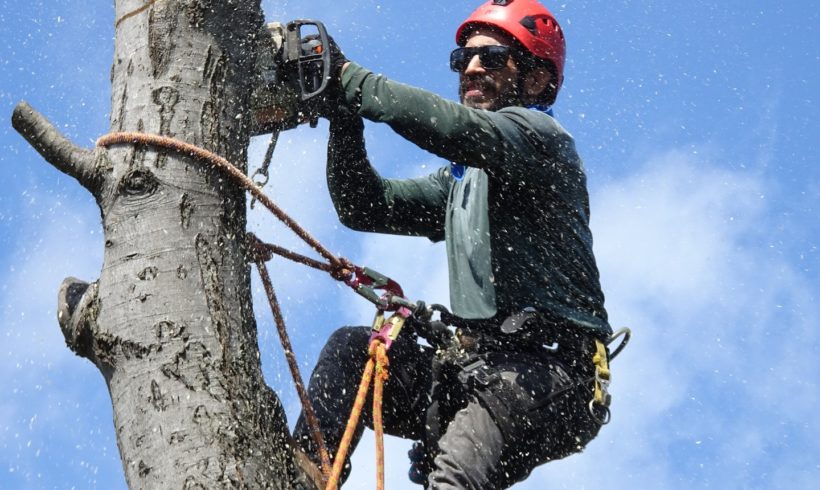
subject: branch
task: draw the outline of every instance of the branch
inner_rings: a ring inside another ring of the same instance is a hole
[[[76,179],[88,190],[96,195],[101,181],[102,175],[95,164],[97,156],[94,151],[79,147],[75,145],[61,134],[45,117],[35,110],[27,102],[22,101],[15,107],[12,117],[12,126],[42,155],[45,160],[62,172]]]

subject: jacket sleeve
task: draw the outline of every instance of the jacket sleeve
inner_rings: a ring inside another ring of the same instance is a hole
[[[373,121],[386,123],[395,131],[417,145],[447,160],[464,165],[482,168],[492,173],[513,174],[525,171],[531,176],[533,171],[541,173],[546,178],[555,173],[563,174],[567,169],[558,168],[567,165],[581,167],[580,160],[577,156],[572,138],[553,118],[543,113],[520,107],[508,107],[495,112],[470,108],[427,91],[401,84],[371,72],[352,62],[345,71],[342,81],[348,103],[362,116]]]
[[[364,145],[362,117],[355,116],[331,121],[328,151],[327,182],[331,197],[340,220],[344,225],[355,230],[373,232],[427,237],[435,242],[444,239],[445,210],[450,181],[449,171],[445,168],[426,176],[412,179],[383,179],[369,162]]]

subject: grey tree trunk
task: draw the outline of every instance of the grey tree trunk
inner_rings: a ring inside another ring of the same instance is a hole
[[[262,377],[250,291],[250,271],[243,241],[246,222],[244,193],[203,162],[157,148],[131,145],[89,150],[75,147],[23,101],[13,112],[13,126],[54,166],[75,178],[95,196],[101,210],[105,239],[104,265],[99,280],[90,284],[68,277],[59,294],[59,322],[69,347],[99,367],[111,394],[118,445],[129,488],[291,488],[304,478],[294,461],[282,406]],[[177,138],[210,150],[245,168],[248,141],[249,98],[263,17],[258,0],[116,0],[115,53],[111,72],[112,90],[111,131],[139,131]]]

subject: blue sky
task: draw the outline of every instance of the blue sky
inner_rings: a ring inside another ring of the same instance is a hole
[[[559,120],[574,135],[588,172],[596,252],[612,324],[632,326],[635,341],[613,365],[613,421],[583,453],[542,467],[517,488],[815,488],[820,478],[820,430],[815,411],[820,402],[817,380],[820,267],[820,194],[818,93],[820,86],[820,18],[814,2],[696,1],[687,2],[587,1],[549,4],[569,39],[566,81],[555,110]],[[97,205],[77,183],[50,167],[9,126],[12,107],[25,98],[79,144],[90,146],[108,127],[114,12],[110,2],[0,0],[0,114],[5,114],[0,130],[0,471],[0,488],[124,488],[112,422],[110,402],[102,377],[89,362],[74,356],[65,346],[56,321],[56,292],[63,277],[98,278],[103,241]],[[322,18],[349,58],[395,79],[456,98],[456,79],[446,66],[455,28],[478,2],[263,1],[267,19]],[[363,235],[338,225],[323,183],[326,124],[316,129],[300,128],[282,135],[271,171],[270,195],[334,250],[397,278],[411,297],[440,301],[448,298],[443,247],[420,239]],[[365,302],[319,274],[277,260],[272,270],[304,370],[308,372],[329,333],[341,324],[367,324],[373,312]],[[418,176],[444,163],[378,126],[368,123],[366,134],[371,159],[384,176]],[[257,281],[254,285],[266,380],[280,394],[292,424],[299,406]],[[388,488],[417,488],[405,480],[407,441],[388,441]],[[350,488],[373,488],[372,438],[367,436],[357,453]],[[250,212],[250,227],[268,240],[299,247],[287,231],[258,209]],[[255,138],[250,149],[251,164],[261,162],[265,141]]]

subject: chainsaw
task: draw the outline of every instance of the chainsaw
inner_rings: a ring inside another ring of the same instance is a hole
[[[311,101],[324,92],[327,87],[330,74],[330,59],[329,38],[323,23],[313,20],[296,20],[285,24],[275,22],[267,24],[263,32],[264,37],[261,51],[257,59],[257,71],[261,78],[251,96],[252,118],[252,135],[266,134],[276,130],[282,131],[293,128],[302,123],[307,122],[314,126],[319,118],[311,108]],[[319,34],[306,37],[304,32],[309,25],[313,27]]]

